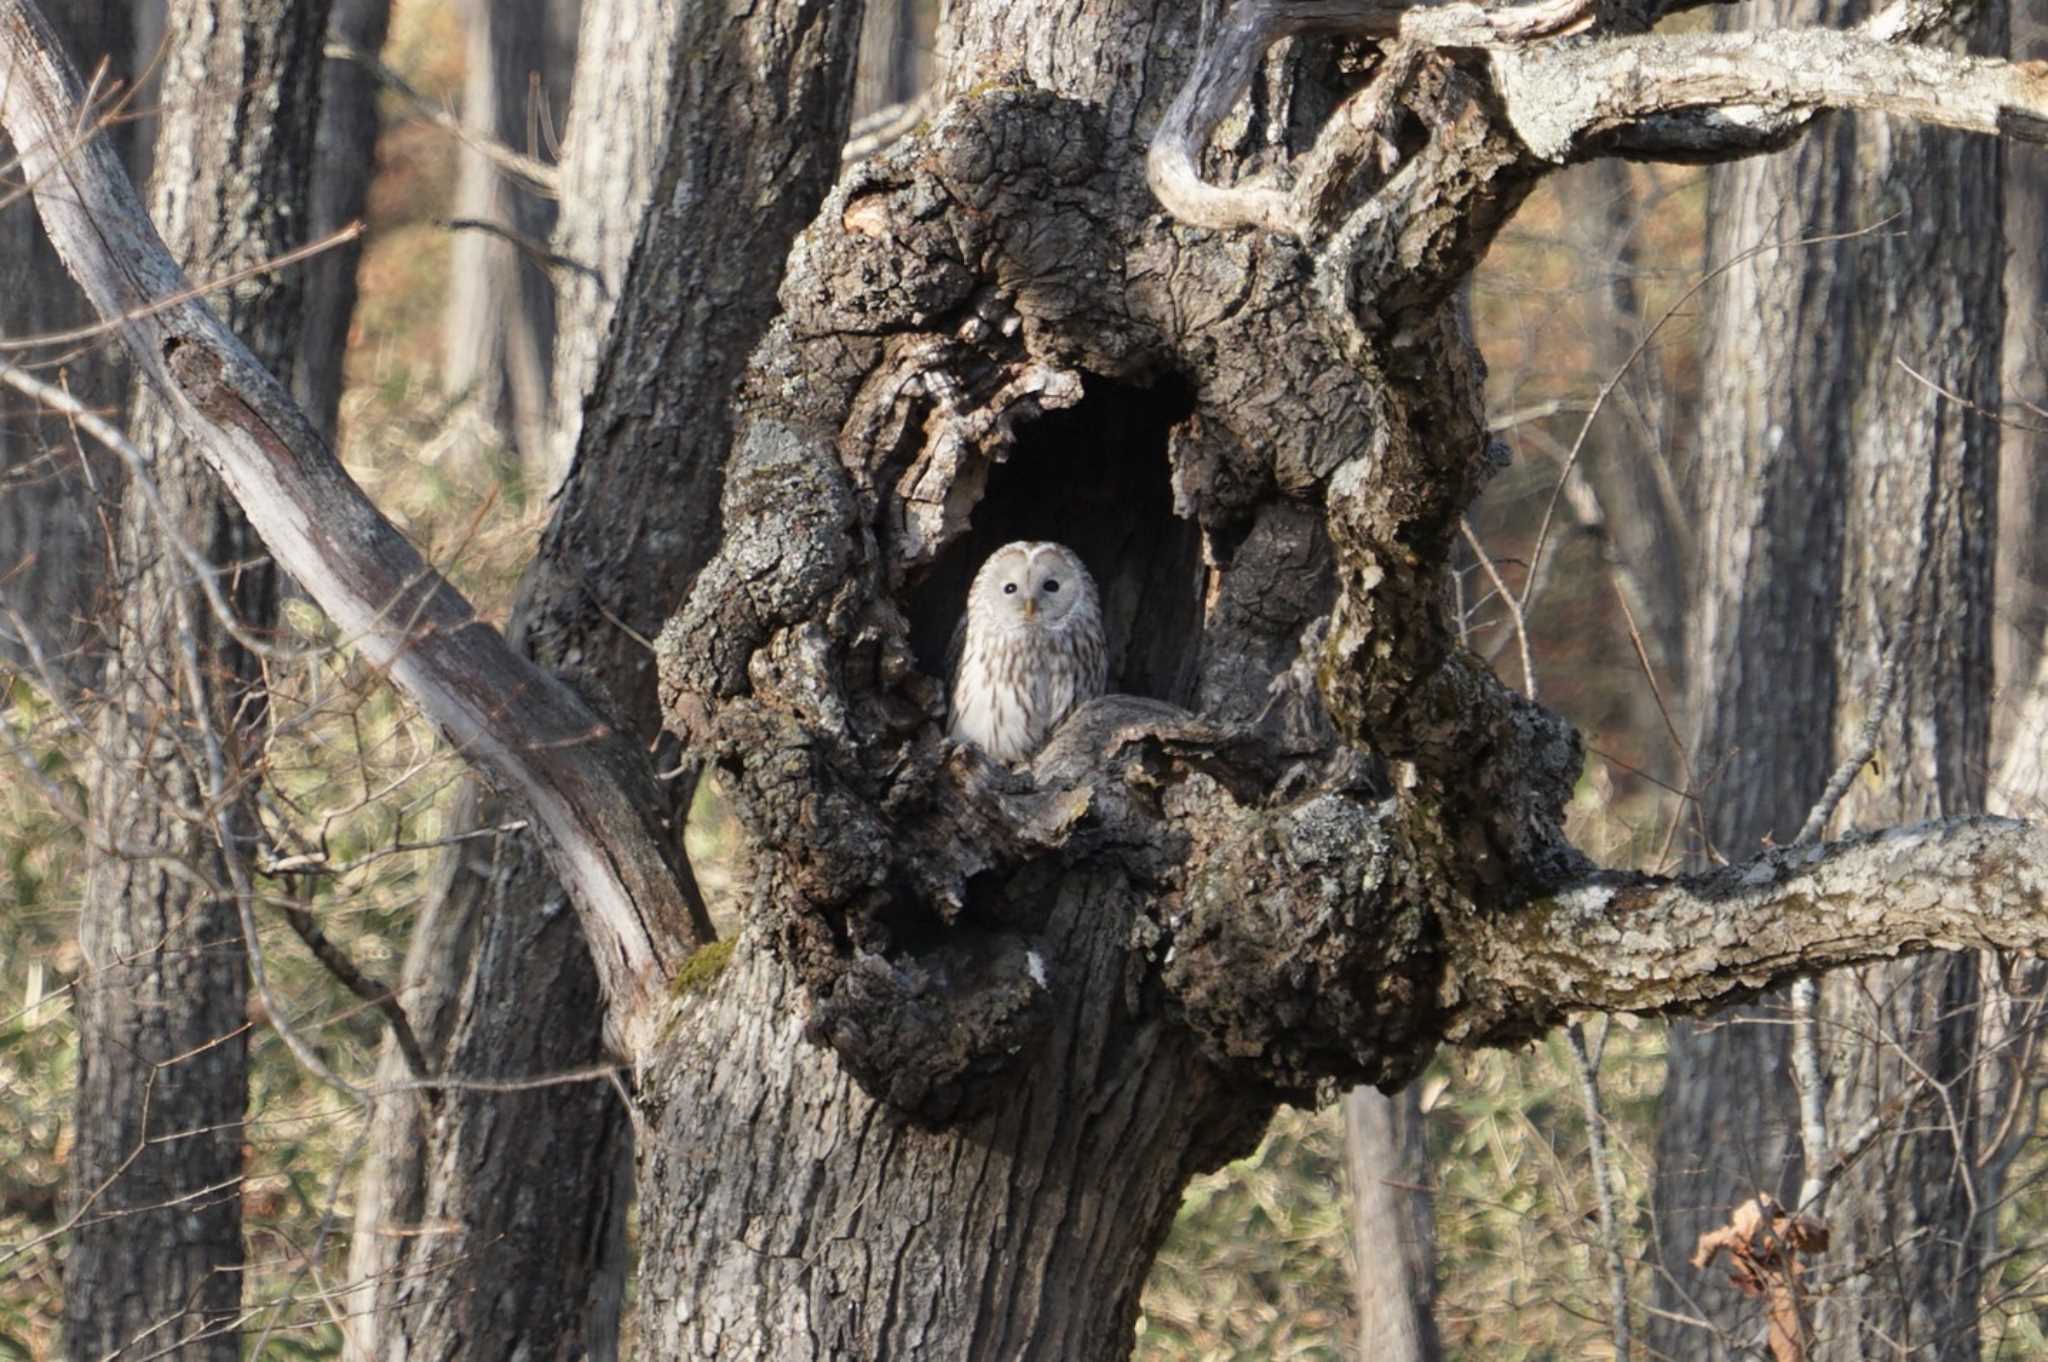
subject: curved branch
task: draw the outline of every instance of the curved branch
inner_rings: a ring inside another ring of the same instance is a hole
[[[81,85],[33,0],[0,0],[0,127],[13,142],[50,239],[103,318],[114,324],[136,365],[170,397],[184,431],[240,503],[278,561],[302,582],[340,629],[424,711],[471,762],[529,807],[559,876],[575,901],[610,1001],[609,1037],[628,1056],[651,1041],[673,963],[714,935],[671,831],[659,822],[652,774],[636,747],[603,723],[575,693],[509,646],[390,524],[349,477],[285,391],[198,299],[145,215],[115,154],[103,139],[78,139]]]
[[[1446,1032],[1452,1042],[1485,1043],[1535,1035],[1577,1010],[1658,1014],[1707,1012],[1800,974],[1937,949],[2048,950],[2048,831],[2013,820],[1981,815],[1889,829],[1830,843],[1775,849],[1747,863],[1677,880],[1608,873],[1512,912],[1483,912],[1446,924],[1451,960],[1465,1004]]]
[[[1486,49],[1509,120],[1537,161],[1557,164],[1601,152],[1688,161],[1728,160],[1781,148],[1822,109],[1859,109],[2030,141],[2048,141],[2048,65],[1958,55],[1912,44],[1938,26],[1950,7],[1932,0],[1898,0],[1852,32],[1806,29],[1720,34],[1612,37],[1584,45],[1536,42],[1579,30],[1593,20],[1591,0],[1552,0],[1490,9],[1462,2],[1406,7],[1369,0],[1242,0],[1228,9],[1154,135],[1147,159],[1148,183],[1167,212],[1188,225],[1218,229],[1249,226],[1301,238],[1317,232],[1321,216],[1312,175],[1291,189],[1268,177],[1225,189],[1202,179],[1199,162],[1213,130],[1248,89],[1265,51],[1282,38],[1312,32],[1409,41],[1426,47]],[[1359,132],[1333,119],[1310,156],[1330,159],[1326,145],[1358,140]]]
[[[1198,162],[1213,131],[1247,89],[1266,50],[1283,38],[1311,31],[1403,40],[1436,47],[1483,47],[1576,31],[1591,20],[1592,0],[1548,0],[1493,10],[1465,1],[1417,6],[1368,0],[1243,0],[1229,7],[1214,37],[1204,45],[1187,80],[1153,136],[1147,159],[1148,184],[1171,215],[1189,225],[1219,229],[1254,226],[1278,233],[1299,234],[1310,221],[1313,205],[1301,196],[1263,182],[1226,189],[1203,181]]]

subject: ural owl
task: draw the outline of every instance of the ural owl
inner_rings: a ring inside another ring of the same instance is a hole
[[[969,592],[965,617],[955,635],[948,722],[950,736],[972,742],[996,760],[1014,763],[1030,758],[1077,705],[1105,692],[1107,660],[1096,585],[1078,557],[1059,543],[1017,541],[996,550],[978,570]]]

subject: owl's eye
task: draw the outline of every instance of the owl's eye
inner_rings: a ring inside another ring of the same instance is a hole
[[[1044,584],[1044,589],[1049,593],[1056,593],[1060,588],[1060,582],[1056,579],[1048,579]]]
[[[1006,583],[1003,588],[1005,594],[1012,595],[1016,593],[1018,586],[1014,583]]]

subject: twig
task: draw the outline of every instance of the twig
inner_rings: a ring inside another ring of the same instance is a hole
[[[1626,1264],[1622,1248],[1606,1138],[1606,1125],[1601,1105],[1596,1062],[1590,1053],[1582,1024],[1574,1022],[1567,1027],[1567,1038],[1581,1081],[1581,1093],[1587,1121],[1589,1148],[1601,1234],[1609,1271],[1611,1320],[1614,1362],[1628,1362],[1631,1350]]]
[[[0,380],[75,423],[121,459],[167,542],[191,570],[194,579],[205,594],[212,616],[236,643],[257,656],[270,660],[284,656],[275,644],[254,637],[242,628],[235,612],[222,593],[216,578],[245,565],[216,566],[185,538],[174,521],[150,472],[151,460],[118,429],[61,387],[45,382],[0,355]]]
[[[319,962],[353,994],[376,1007],[385,1017],[392,1031],[393,1037],[410,1073],[415,1079],[430,1080],[431,1069],[394,989],[365,974],[342,948],[325,935],[312,912],[297,904],[278,904],[279,910],[297,935]]]
[[[1877,232],[1889,226],[1900,215],[1894,214],[1871,225],[1846,232],[1761,243],[1742,252],[1709,271],[1691,284],[1660,316],[1631,349],[1617,370],[1602,382],[1571,446],[1544,512],[1530,560],[1523,606],[1528,607],[1527,593],[1537,580],[1539,567],[1565,483],[1573,474],[1592,427],[1607,401],[1662,329],[1703,289],[1722,274],[1766,252],[1779,249],[1798,248],[1854,239]]]
[[[591,265],[550,249],[543,243],[506,225],[476,218],[455,218],[440,221],[440,225],[452,231],[475,231],[496,237],[513,246],[544,270],[565,269],[582,275],[593,282],[600,296],[609,299],[609,292],[601,272]]]
[[[337,1075],[295,1030],[271,992],[254,911],[255,893],[245,858],[229,820],[239,801],[229,791],[227,757],[210,715],[210,697],[202,678],[193,619],[182,592],[174,598],[179,634],[179,657],[190,708],[204,746],[211,818],[229,879],[245,943],[250,981],[264,1007],[271,1025],[290,1051],[315,1078],[362,1103],[370,1101],[369,1093]]]
[[[1527,632],[1519,602],[1514,594],[1507,587],[1465,518],[1460,517],[1460,529],[1481,567],[1508,610],[1511,627],[1518,645],[1520,663],[1524,676],[1524,691],[1526,698],[1533,702],[1537,701],[1537,684],[1533,670]]]
[[[373,54],[346,43],[330,42],[323,51],[327,59],[354,62],[402,99],[425,121],[453,136],[505,173],[525,181],[533,188],[550,197],[559,197],[560,177],[557,168],[473,131],[451,112],[418,92],[404,78]]]

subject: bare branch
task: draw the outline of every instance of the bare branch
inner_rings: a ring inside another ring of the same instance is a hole
[[[548,197],[558,196],[560,175],[556,167],[483,136],[463,124],[453,113],[421,94],[374,54],[344,42],[330,42],[323,53],[328,59],[354,62],[404,101],[422,119],[453,136],[505,174],[521,180]]]
[[[0,124],[18,149],[49,237],[102,316],[122,320],[118,331],[139,369],[170,397],[181,426],[248,514],[283,567],[301,582],[372,663],[387,672],[468,759],[528,805],[558,874],[578,905],[609,1000],[611,1042],[630,1055],[652,1042],[672,965],[715,935],[667,827],[643,756],[562,684],[505,643],[369,502],[282,388],[196,297],[149,222],[117,158],[103,139],[75,146],[80,84],[33,0],[0,0]]]
[[[1568,1010],[1669,1014],[1707,1012],[1804,973],[1936,949],[2048,950],[2048,831],[2009,819],[1978,815],[1896,828],[1831,843],[1772,849],[1753,861],[1675,880],[1607,872],[1519,911],[1479,913],[1446,926],[1471,1007],[1449,1029],[1449,1040],[1468,1043],[1551,1023]]]
[[[1498,47],[1491,53],[1494,76],[1513,127],[1538,159],[1558,163],[1606,149],[1677,159],[1727,159],[1780,145],[1820,109],[1852,109],[1899,115],[1931,124],[2034,141],[2048,140],[2048,73],[2039,64],[1973,57],[1891,42],[1866,31],[1793,30],[1616,38],[1580,46]]]

